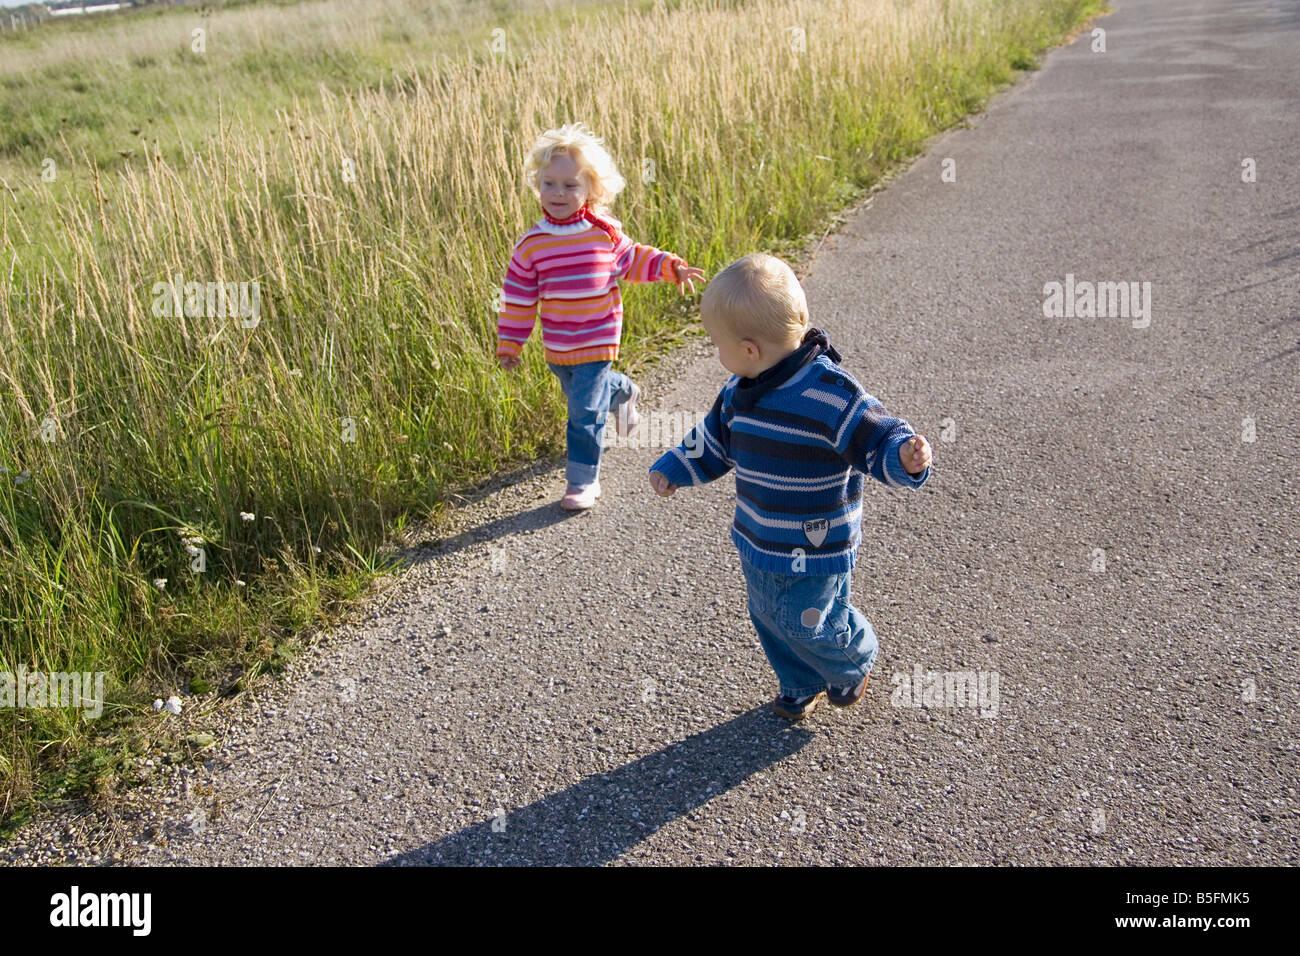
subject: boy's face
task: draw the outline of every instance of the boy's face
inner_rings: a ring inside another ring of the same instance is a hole
[[[580,210],[588,199],[587,183],[575,161],[567,154],[556,154],[549,165],[540,171],[539,180],[540,200],[546,212],[558,219],[567,218]]]
[[[765,351],[772,351],[772,347],[763,345],[758,339],[740,339],[721,323],[709,317],[701,315],[702,324],[718,351],[719,362],[731,373],[750,378],[755,377],[776,361],[769,361],[765,365]]]

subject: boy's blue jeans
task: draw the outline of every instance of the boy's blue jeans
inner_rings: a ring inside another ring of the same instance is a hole
[[[872,670],[878,651],[877,637],[868,619],[850,603],[851,572],[833,575],[789,575],[758,570],[742,558],[741,563],[747,585],[750,615],[765,653],[778,677],[781,695],[798,699],[833,687],[854,687]]]
[[[566,480],[571,484],[588,485],[598,480],[605,425],[608,413],[616,410],[633,395],[632,382],[625,374],[612,370],[612,361],[567,365],[547,364],[559,380],[568,405]]]

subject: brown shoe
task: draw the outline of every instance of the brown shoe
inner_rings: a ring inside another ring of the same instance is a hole
[[[847,707],[857,702],[864,695],[870,676],[865,676],[857,686],[840,688],[832,687],[828,688],[827,695],[829,702],[836,707]]]
[[[793,698],[779,695],[772,704],[774,713],[790,720],[802,720],[814,711],[824,696],[826,692],[819,692],[815,694],[800,698]]]

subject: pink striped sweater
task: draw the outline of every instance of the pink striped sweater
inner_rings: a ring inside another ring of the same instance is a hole
[[[621,232],[621,223],[605,215],[618,231],[618,242],[612,245],[608,233],[587,220],[561,226],[543,218],[517,242],[503,285],[502,307],[499,313],[497,355],[518,355],[529,337],[540,311],[546,362],[563,365],[616,360],[621,336],[623,312],[618,279],[634,282],[676,281],[675,263],[685,263],[680,257],[633,241]]]

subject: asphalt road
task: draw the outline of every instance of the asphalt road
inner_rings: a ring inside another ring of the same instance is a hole
[[[732,478],[661,501],[650,492],[645,472],[661,448],[610,450],[600,506],[575,518],[559,513],[560,471],[545,470],[465,509],[466,532],[422,551],[415,566],[245,713],[202,771],[156,774],[169,796],[152,825],[125,824],[125,861],[145,863],[1150,864],[1297,863],[1296,728],[1298,625],[1297,376],[1300,353],[1300,4],[1259,0],[1116,0],[1100,53],[1086,31],[971,124],[937,139],[915,165],[852,214],[805,265],[810,309],[866,388],[935,443],[935,474],[918,493],[868,486],[854,597],[881,635],[881,653],[865,700],[791,726],[767,710],[777,687],[748,620],[738,560],[727,534],[735,498]],[[1044,316],[1044,286],[1071,281],[1149,283],[1150,318]],[[704,413],[727,375],[701,344],[646,380],[647,409]],[[984,701],[902,695],[901,674],[982,672]]]

